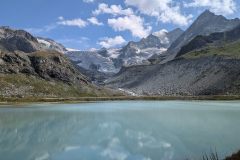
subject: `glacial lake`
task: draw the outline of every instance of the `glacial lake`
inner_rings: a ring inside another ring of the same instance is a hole
[[[3,160],[179,160],[189,158],[200,159],[204,154],[216,150],[221,158],[240,149],[240,101],[120,101],[114,101],[112,102],[80,103],[81,104],[42,104],[19,106],[8,106],[0,108],[0,159]]]

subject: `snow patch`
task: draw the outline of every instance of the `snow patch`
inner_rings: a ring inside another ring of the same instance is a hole
[[[139,95],[129,90],[123,89],[124,88],[119,88],[117,89],[128,94],[132,96],[139,96]]]
[[[81,50],[69,48],[65,48],[68,50],[66,51],[73,52],[79,51]]]
[[[49,48],[51,45],[51,43],[45,40],[41,39],[38,38],[37,41],[42,44]]]

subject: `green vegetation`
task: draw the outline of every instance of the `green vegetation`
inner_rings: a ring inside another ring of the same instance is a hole
[[[240,43],[239,41],[237,42],[231,43],[220,46],[222,47],[217,47],[211,46],[198,50],[187,53],[182,56],[183,57],[187,59],[193,59],[202,57],[217,56],[222,56],[228,58],[240,59]]]
[[[139,97],[131,96],[125,96],[117,94],[116,95],[108,96],[93,96],[89,97],[85,96],[86,97],[81,96],[73,97],[42,97],[38,96],[33,97],[29,96],[21,97],[6,97],[0,96],[0,105],[3,104],[3,105],[8,104],[15,103],[13,104],[29,103],[48,102],[53,103],[57,102],[58,103],[73,103],[88,102],[107,101],[123,101],[127,100],[129,101],[142,100],[149,101],[147,100],[154,101],[158,101],[163,100],[161,101],[168,100],[219,100],[240,100],[240,96],[236,95],[230,95],[226,96],[222,95],[210,96],[137,96]]]
[[[95,88],[97,87],[90,85],[92,84],[86,85],[73,85],[64,83],[60,81],[49,81],[42,79],[38,77],[25,75],[23,74],[0,74],[0,96],[7,98],[11,98],[13,97],[17,98],[32,97],[42,97],[55,98],[60,97],[64,98],[69,97],[91,97],[104,96],[108,96],[112,93],[111,92],[101,88]]]

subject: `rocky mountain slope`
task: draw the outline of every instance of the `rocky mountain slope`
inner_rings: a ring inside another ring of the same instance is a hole
[[[142,50],[140,49],[153,48],[163,48],[167,49],[184,31],[178,28],[169,32],[162,30],[161,31],[150,34],[148,37],[142,39],[138,42],[133,42],[133,41],[128,43],[125,47],[132,47]]]
[[[65,54],[72,62],[79,71],[85,75],[90,78],[91,81],[95,83],[100,84],[106,79],[117,73],[120,69],[117,65],[117,59],[114,58],[118,56],[118,49],[107,49],[103,48],[103,49],[92,51],[69,51]]]
[[[176,29],[174,30],[169,32],[165,31],[161,31],[156,33],[151,34],[147,37],[142,39],[138,42],[130,42],[124,47],[120,50],[119,60],[121,61],[123,66],[130,66],[134,65],[149,64],[148,59],[155,55],[160,55],[165,52],[168,48],[183,32],[181,29]]]
[[[23,30],[16,30],[12,29],[9,27],[0,27],[0,49],[3,51],[7,51],[11,52],[16,51],[20,51],[28,53],[33,52],[40,50],[51,51],[56,51],[62,53],[66,52],[67,51],[65,47],[62,45],[58,43],[53,40],[45,38],[37,37],[32,36],[31,34]]]
[[[158,59],[158,62],[164,63],[171,60],[175,58],[177,54],[183,46],[187,44],[194,38],[199,35],[208,35],[215,32],[222,32],[230,30],[234,28],[240,24],[240,20],[238,18],[234,19],[226,19],[224,16],[220,15],[216,15],[208,10],[206,10],[206,11],[202,13],[186,31],[172,43],[167,52]]]
[[[120,71],[120,69],[124,66],[140,65],[145,64],[149,64],[151,63],[147,60],[154,55],[159,55],[166,51],[173,41],[174,41],[184,32],[180,29],[176,29],[170,32],[164,31],[152,34],[147,37],[142,39],[138,42],[130,42],[122,48],[118,49],[108,49],[104,48],[99,50],[89,51],[68,51],[66,54],[74,63],[78,65],[81,71],[82,71],[94,81],[102,82],[105,79]]]
[[[62,44],[58,43],[51,39],[47,38],[37,37],[38,44],[39,42],[41,46],[41,49],[46,50],[51,50],[49,51],[53,50],[56,51],[60,53],[64,53],[68,51],[67,50]]]
[[[180,52],[176,53],[177,57],[172,60],[162,64],[149,65],[135,66],[123,68],[116,76],[107,80],[106,85],[115,88],[119,88],[131,91],[139,95],[183,95],[193,96],[204,95],[240,95],[240,73],[239,69],[240,65],[240,42],[239,25],[232,30],[232,26],[228,31],[213,33],[207,36],[197,36],[190,42],[180,49]],[[205,14],[211,14],[204,12],[201,16]],[[199,23],[194,22],[194,26]]]
[[[235,28],[229,31],[223,32],[219,32],[213,33],[207,36],[203,36],[201,35],[197,36],[186,45],[181,48],[181,49],[176,56],[178,57],[183,55],[187,53],[192,51],[196,51],[202,48],[207,47],[221,47],[229,43],[236,41],[240,39],[240,25]]]
[[[12,97],[16,96],[25,97],[65,97],[88,96],[101,96],[114,94],[109,90],[95,86],[73,66],[71,62],[62,54],[51,48],[49,49],[45,47],[42,50],[42,46],[34,36],[22,30],[14,30],[1,26],[0,31],[0,97]]]
[[[129,90],[139,95],[159,95],[163,96],[168,95],[185,95],[194,96],[203,95],[215,95],[236,94],[240,94],[240,72],[238,68],[240,65],[240,59],[231,59],[219,56],[212,56],[210,57],[204,57],[196,59],[178,59],[164,64],[160,64],[149,66],[141,66],[133,67],[129,68],[121,73],[115,77],[106,82],[109,86]]]
[[[104,73],[116,73],[120,70],[117,68],[116,68],[112,59],[112,55],[110,54],[108,50],[104,49],[100,49],[102,50],[90,51],[80,51],[68,52],[66,55],[74,62],[81,67],[87,69],[87,70],[98,71]],[[104,51],[106,55],[101,54],[103,53]]]
[[[0,27],[0,50],[2,51],[6,51],[13,52],[18,50],[19,51],[30,53],[41,49],[41,48],[36,38],[34,37],[29,33],[23,30],[15,30],[11,29],[8,27]]]

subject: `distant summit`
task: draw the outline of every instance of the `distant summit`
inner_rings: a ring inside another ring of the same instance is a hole
[[[66,49],[60,44],[50,39],[45,38],[35,37],[29,33],[23,30],[16,30],[9,27],[0,27],[0,73],[1,77],[0,86],[0,97],[65,97],[77,97],[86,95],[89,96],[94,96],[108,94],[107,90],[98,87],[92,84],[86,76],[75,67],[63,53]]]
[[[233,29],[239,25],[240,24],[240,20],[238,18],[234,19],[228,19],[221,15],[216,15],[208,10],[207,10],[203,12],[193,23],[181,36],[176,39],[169,48],[166,54],[166,59],[163,60],[163,62],[165,62],[171,60],[175,58],[177,53],[180,51],[181,47],[185,45],[198,35],[208,35],[215,32],[222,32],[227,31]]]
[[[58,43],[53,40],[47,38],[35,37],[29,33],[23,30],[18,30],[12,29],[8,26],[3,26],[1,27],[0,28],[0,49],[4,51],[9,51],[11,52],[16,51],[20,51],[24,52],[29,53],[41,50],[56,51],[62,53],[64,53],[66,50],[64,46]]]
[[[106,74],[113,73],[117,73],[124,66],[130,66],[146,64],[150,64],[151,63],[147,60],[151,57],[155,55],[159,55],[166,51],[167,49],[183,32],[181,29],[177,28],[172,31],[168,32],[164,30],[158,32],[154,34],[153,33],[137,42],[130,41],[127,45],[121,48],[117,49],[110,49],[102,48],[98,50],[80,51],[73,51],[75,50],[68,51],[66,55],[75,63],[80,67],[85,70],[90,71],[85,74],[88,74],[91,78],[94,72],[95,76],[98,72]],[[90,76],[89,73],[91,72]]]
[[[146,65],[127,67],[122,69],[119,73],[105,81],[105,84],[113,88],[119,88],[124,89],[138,95],[183,96],[216,95],[240,95],[240,87],[239,83],[240,79],[240,73],[239,69],[240,65],[240,54],[239,50],[240,46],[240,21],[238,18],[234,19],[227,19],[221,15],[216,15],[208,10],[206,10],[197,18],[189,28],[174,41],[166,52],[158,56],[154,56],[149,60],[154,64],[150,65]]]

